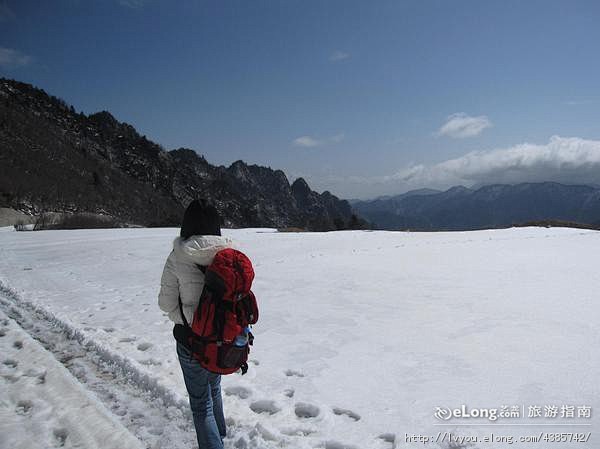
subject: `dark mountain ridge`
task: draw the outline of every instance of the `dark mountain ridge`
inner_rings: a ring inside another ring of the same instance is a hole
[[[192,199],[202,197],[211,200],[222,213],[227,227],[299,227],[314,230],[333,230],[355,221],[350,204],[327,192],[320,194],[311,190],[303,179],[298,179],[291,186],[283,171],[236,161],[228,167],[212,165],[195,151],[183,148],[168,151],[140,134],[130,124],[119,122],[107,110],[89,115],[78,113],[64,101],[28,84],[2,78],[0,82],[0,207],[8,207],[32,214],[48,211],[69,212],[87,212],[110,215],[128,223],[144,225],[178,225],[184,208]]]
[[[542,183],[522,183],[514,185],[502,184],[488,185],[475,189],[470,189],[463,186],[456,186],[443,192],[394,196],[384,200],[365,201],[353,203],[353,207],[366,219],[373,223],[377,229],[452,230],[465,230],[504,227],[526,222],[545,221],[549,220],[594,225],[600,224],[600,188],[587,185],[567,185],[551,182]]]

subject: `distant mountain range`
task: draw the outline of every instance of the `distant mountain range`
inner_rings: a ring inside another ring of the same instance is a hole
[[[430,189],[425,189],[408,192],[401,195],[382,197],[369,201],[352,201],[352,207],[363,217],[369,221],[378,229],[442,230],[468,230],[503,227],[531,222],[553,221],[558,222],[572,222],[597,226],[600,225],[600,187],[589,185],[566,185],[550,182],[542,183],[524,183],[513,185],[488,185],[473,190],[459,185],[443,192]]]
[[[514,185],[490,185],[470,189],[459,185],[446,191],[421,189],[394,196],[383,196],[371,201],[341,200],[327,191],[320,194],[311,189],[304,179],[298,178],[291,185],[282,171],[236,161],[228,167],[212,165],[193,150],[182,148],[170,151],[140,135],[132,126],[118,121],[107,111],[87,115],[76,112],[73,106],[28,84],[0,78],[0,208],[10,208],[33,215],[45,212],[90,213],[117,218],[119,222],[149,226],[175,226],[179,224],[184,207],[194,198],[203,197],[212,201],[223,215],[226,227],[295,227],[313,230],[329,230],[367,227],[366,219],[377,229],[462,230],[502,227],[528,222],[550,220],[600,225],[600,185],[566,185],[555,183],[526,183]]]
[[[76,112],[73,106],[28,84],[2,78],[0,82],[0,206],[35,214],[48,211],[67,212],[84,212],[109,215],[127,223],[149,226],[179,225],[184,207],[194,198],[202,197],[211,200],[222,213],[227,227],[298,227],[313,230],[330,230],[365,225],[353,212],[349,203],[327,192],[320,194],[311,190],[303,178],[296,179],[291,185],[282,171],[237,161],[228,167],[212,165],[193,150],[182,148],[170,151],[140,135],[132,126],[118,121],[107,111],[87,115]]]

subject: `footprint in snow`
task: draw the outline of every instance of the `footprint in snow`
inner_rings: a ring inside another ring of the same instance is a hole
[[[158,366],[162,365],[162,362],[152,358],[149,359],[141,360],[139,363],[146,366]]]
[[[151,343],[145,342],[144,343],[140,343],[137,347],[137,349],[141,351],[145,351],[149,349],[153,346]]]
[[[317,430],[308,428],[298,428],[293,427],[291,428],[285,428],[280,430],[281,433],[288,436],[298,436],[303,437],[308,436],[317,432]]]
[[[73,360],[81,358],[85,356],[85,355],[86,354],[81,351],[80,352],[72,353],[63,353],[59,355],[56,357],[58,361],[67,366],[71,366],[70,365]]]
[[[108,333],[111,333],[115,331],[115,329],[111,327],[106,327],[108,328],[103,328],[104,331]]]
[[[57,447],[64,447],[67,439],[68,437],[68,433],[67,429],[63,428],[58,428],[53,430],[53,435],[55,440],[56,446]]]
[[[250,409],[254,412],[258,414],[265,413],[272,415],[278,413],[281,409],[276,405],[274,401],[270,400],[258,400],[250,404]]]
[[[292,398],[294,396],[295,392],[295,390],[291,388],[284,390],[284,395],[289,398]]]
[[[348,417],[355,421],[359,421],[362,417],[360,415],[350,410],[336,407],[333,408],[333,413],[336,415],[341,416],[343,415]]]
[[[0,337],[4,337],[6,334],[6,329],[0,329]]]
[[[124,416],[128,413],[127,409],[118,408],[120,407],[118,406],[114,408],[113,413],[117,416],[123,417]]]
[[[299,402],[295,406],[295,413],[298,418],[314,418],[318,416],[321,410],[316,406],[312,404]]]
[[[325,441],[324,444],[324,449],[357,449],[356,446],[349,445],[333,440],[329,440],[331,441]]]
[[[11,368],[15,368],[18,366],[18,362],[15,360],[11,359],[7,359],[2,363],[5,365]]]
[[[384,441],[385,442],[391,444],[391,448],[395,448],[396,435],[392,433],[386,433],[379,435],[377,438]]]
[[[19,400],[17,404],[15,411],[17,414],[21,415],[25,415],[29,413],[33,407],[33,405],[32,401],[28,400]]]
[[[14,341],[13,343],[13,347],[19,350],[23,348],[23,344],[22,341]]]
[[[237,449],[247,449],[248,447],[248,443],[244,437],[240,437],[234,444],[234,447]]]
[[[127,337],[119,339],[119,342],[124,343],[134,342],[136,339],[136,337]]]
[[[23,376],[37,379],[37,384],[44,384],[46,380],[46,370],[39,371],[29,368],[23,375]]]
[[[251,390],[241,386],[232,386],[225,388],[225,394],[228,396],[236,396],[241,399],[246,399],[251,396],[252,393]]]
[[[263,440],[275,442],[280,440],[275,433],[268,429],[260,423],[256,423],[253,429],[249,432],[248,436],[252,439],[256,438],[256,436],[260,436]]]
[[[289,369],[285,371],[285,375],[288,377],[305,377],[305,375],[301,372],[295,370]]]
[[[1,377],[7,381],[7,382],[12,384],[13,383],[17,382],[20,378],[21,377],[14,376],[10,374],[3,374]]]

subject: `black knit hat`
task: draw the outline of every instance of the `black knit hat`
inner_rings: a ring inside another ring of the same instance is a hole
[[[221,218],[216,208],[203,198],[199,200],[194,200],[190,203],[185,211],[180,234],[181,238],[186,239],[194,235],[221,235],[220,224],[221,226]]]

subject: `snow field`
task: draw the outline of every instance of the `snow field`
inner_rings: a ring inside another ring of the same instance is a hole
[[[598,382],[600,375],[600,308],[595,298],[600,282],[596,259],[600,233],[570,229],[523,229],[446,233],[348,232],[292,234],[253,229],[226,231],[253,260],[257,275],[254,288],[261,310],[249,374],[223,377],[225,409],[230,431],[226,447],[247,448],[415,448],[405,440],[405,433],[434,435],[438,430],[450,430],[461,435],[483,435],[490,427],[439,427],[433,415],[436,406],[498,407],[515,404],[575,404],[600,406]],[[171,407],[181,434],[192,431],[185,415],[185,393],[171,335],[171,325],[156,306],[159,278],[177,229],[124,229],[0,234],[0,278],[18,306],[29,303],[48,312],[100,352],[111,354],[98,362],[99,368],[114,360],[133,376],[137,391],[160,390],[153,397]],[[115,405],[124,426],[152,447],[189,447],[185,441],[175,441],[159,411],[133,426],[128,419],[148,398],[143,394],[119,393]],[[127,392],[116,377],[115,390]],[[594,419],[590,421],[586,430],[598,429]],[[481,449],[506,448],[486,443]],[[128,409],[128,400],[141,402]],[[582,446],[566,443],[561,449]],[[428,444],[439,449],[449,444]],[[503,428],[510,434],[521,429]]]

